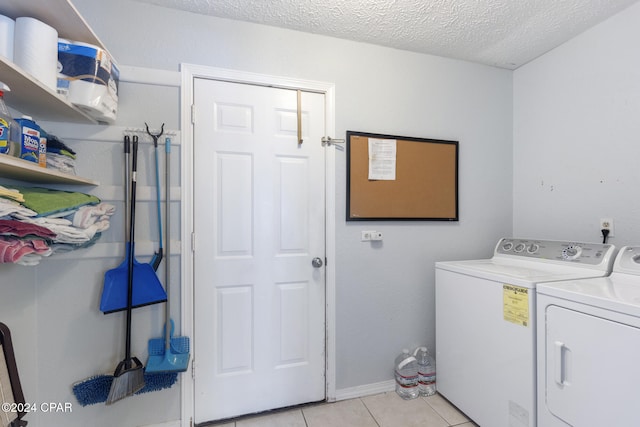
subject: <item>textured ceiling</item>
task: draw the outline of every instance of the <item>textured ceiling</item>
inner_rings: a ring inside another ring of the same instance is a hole
[[[639,0],[137,0],[142,2],[206,15],[251,22],[418,52],[465,60],[514,70]]]

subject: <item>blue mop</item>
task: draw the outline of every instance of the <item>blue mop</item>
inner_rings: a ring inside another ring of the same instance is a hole
[[[86,406],[106,402],[113,382],[113,375],[104,374],[91,377],[83,381],[76,383],[72,386],[73,392],[78,402],[82,406]],[[177,381],[177,373],[152,374],[144,373],[145,387],[135,393],[135,395],[162,390],[172,387]]]

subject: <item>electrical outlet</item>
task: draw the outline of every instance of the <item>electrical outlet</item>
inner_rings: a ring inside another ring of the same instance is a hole
[[[614,235],[614,223],[612,218],[601,218],[600,221],[600,228],[601,230],[605,229],[610,231],[608,237],[613,237]]]
[[[361,240],[362,242],[371,241],[381,241],[383,237],[382,233],[377,231],[361,231]]]

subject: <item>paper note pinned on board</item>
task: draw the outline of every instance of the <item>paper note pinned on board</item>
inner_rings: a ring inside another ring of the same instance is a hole
[[[396,161],[397,145],[395,139],[382,139],[368,138],[368,145],[369,168],[368,177],[369,180],[396,180]]]

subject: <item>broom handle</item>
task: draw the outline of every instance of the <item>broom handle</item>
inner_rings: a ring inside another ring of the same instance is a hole
[[[132,312],[133,279],[134,273],[134,247],[135,225],[136,184],[137,180],[137,163],[138,141],[137,135],[133,135],[132,160],[131,187],[130,217],[129,232],[130,249],[128,263],[128,278],[127,301],[126,324],[126,337],[125,350],[126,354],[125,359],[125,368],[130,369],[131,347],[131,334]]]
[[[125,216],[125,238],[128,243],[129,235],[129,228],[130,192],[130,178],[131,168],[130,161],[131,139],[129,135],[125,135],[124,140],[124,151],[125,165],[124,188],[125,194],[124,198]]]
[[[165,190],[165,202],[166,240],[166,245],[165,280],[166,284],[165,285],[167,297],[167,301],[165,304],[165,350],[170,349],[170,331],[171,327],[170,322],[170,261],[171,248],[170,237],[171,230],[170,227],[170,163],[171,141],[170,137],[165,137],[165,158],[166,166],[165,177],[166,181]]]

